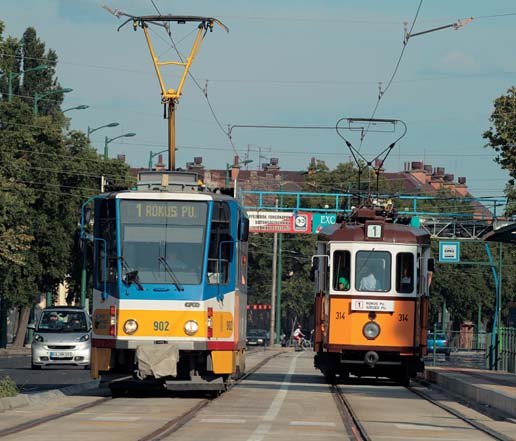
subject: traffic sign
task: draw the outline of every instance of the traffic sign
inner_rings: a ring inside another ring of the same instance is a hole
[[[456,242],[440,241],[439,244],[439,262],[447,262],[456,263],[460,261],[460,242]]]

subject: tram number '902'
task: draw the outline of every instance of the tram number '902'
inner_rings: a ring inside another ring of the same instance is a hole
[[[153,325],[154,331],[169,331],[169,322],[167,321],[154,321]]]
[[[408,321],[408,314],[400,313],[398,315],[398,320],[399,322]]]

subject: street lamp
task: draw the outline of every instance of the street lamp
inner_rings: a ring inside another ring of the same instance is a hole
[[[38,102],[42,99],[50,95],[58,93],[68,93],[74,90],[70,88],[62,88],[39,94],[41,93],[36,92],[34,96],[34,104],[33,111],[34,115],[38,116]]]
[[[161,151],[154,154],[151,150],[149,156],[149,161],[148,166],[149,170],[152,170],[152,159],[156,156],[162,153],[168,152],[170,150],[166,149]],[[177,151],[177,148],[176,149]]]
[[[87,109],[90,107],[87,105],[79,105],[74,107],[68,108],[62,111],[62,113],[64,113],[71,110],[82,110]]]
[[[132,137],[136,135],[135,133],[126,133],[110,139],[106,135],[105,139],[104,156],[104,160],[107,160],[108,158],[108,144],[113,141],[120,138],[125,137]]]
[[[229,170],[234,167],[238,167],[241,165],[246,165],[253,162],[253,160],[246,160],[232,164],[226,164],[225,183],[225,188],[229,188]]]
[[[8,72],[7,76],[8,78],[8,102],[11,102],[13,93],[12,92],[12,84],[13,80],[25,73],[39,71],[47,69],[49,66],[45,65],[44,63],[33,68],[18,72]]]
[[[94,132],[103,128],[110,127],[114,127],[119,126],[119,123],[117,122],[113,122],[96,128],[90,128],[88,125],[87,130],[87,136],[89,142],[90,140],[90,134]]]

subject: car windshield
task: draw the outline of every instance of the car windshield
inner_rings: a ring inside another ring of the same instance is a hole
[[[57,311],[43,311],[38,327],[37,331],[56,332],[88,332],[88,325],[85,312],[81,311]]]
[[[248,337],[267,337],[267,331],[263,330],[249,330],[247,334]]]

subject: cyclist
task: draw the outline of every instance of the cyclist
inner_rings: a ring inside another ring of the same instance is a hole
[[[300,347],[302,336],[304,339],[305,335],[302,331],[302,327],[301,324],[298,324],[293,334],[293,337],[295,341],[295,345],[296,349]]]

